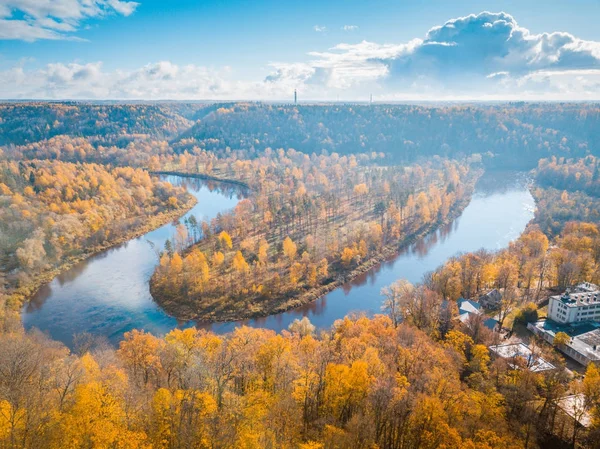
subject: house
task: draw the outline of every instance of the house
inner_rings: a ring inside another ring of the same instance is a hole
[[[459,311],[459,320],[463,323],[467,322],[471,314],[477,314],[477,315],[481,314],[480,305],[476,302],[472,300],[468,300],[461,297],[457,300],[457,304]]]
[[[472,315],[483,315],[483,311],[481,309],[481,305],[477,301],[464,299],[465,298],[458,298],[457,304],[459,311],[459,319],[463,324],[467,323],[467,322]],[[483,322],[484,326],[493,331],[497,330],[498,321],[493,318],[487,318],[483,317]]]
[[[457,299],[457,304],[459,311],[459,315],[474,313],[481,314],[481,308],[480,304],[475,301],[462,298]]]
[[[483,307],[490,310],[494,310],[500,308],[502,298],[502,294],[496,289],[494,289],[489,292],[479,297],[479,304]]]

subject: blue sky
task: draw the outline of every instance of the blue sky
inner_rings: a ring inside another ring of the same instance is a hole
[[[295,87],[305,99],[361,100],[373,93],[375,100],[496,99],[600,99],[600,0],[551,1],[354,1],[246,1],[68,0],[0,0],[0,98],[242,99],[285,99]]]

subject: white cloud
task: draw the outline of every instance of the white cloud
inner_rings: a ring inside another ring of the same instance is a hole
[[[499,71],[501,72],[496,72],[488,74],[488,75],[485,77],[489,79],[501,77],[505,77],[510,75],[509,72],[505,71]]]
[[[325,32],[327,30],[326,26],[325,26],[316,25],[313,27],[314,31],[319,32]]]
[[[226,67],[217,69],[194,65],[177,65],[167,61],[144,65],[134,70],[105,70],[100,62],[81,64],[73,63],[69,64],[55,63],[39,69],[28,70],[21,65],[5,71],[0,71],[0,98],[79,99],[179,99],[259,99],[280,98],[290,95],[290,87],[285,83],[273,83],[240,81],[233,78],[231,70]]]
[[[358,29],[359,27],[355,25],[344,25],[341,29],[344,31],[354,31]]]
[[[366,41],[355,44],[339,44],[324,52],[308,52],[313,59],[307,63],[276,63],[270,64],[276,71],[267,77],[266,81],[293,84],[303,83],[311,86],[320,85],[325,88],[342,89],[348,89],[366,82],[371,82],[386,77],[389,72],[389,67],[384,61],[412,51],[416,45],[420,45],[421,41],[417,39],[405,44],[378,44]]]
[[[306,99],[367,99],[370,92],[378,101],[393,100],[525,99],[562,100],[600,99],[600,42],[583,40],[564,32],[534,34],[518,24],[510,14],[485,12],[451,20],[430,30],[421,38],[398,44],[363,41],[356,43],[340,43],[327,50],[308,52],[308,60],[301,62],[278,61],[269,63],[270,73],[261,80],[242,80],[229,68],[212,68],[194,65],[177,65],[165,60],[131,70],[105,71],[101,63],[58,63],[35,69],[27,69],[22,65],[0,73],[0,98],[47,98],[182,99],[289,99],[295,88]],[[46,33],[65,33],[70,22],[62,20],[64,30],[49,21],[47,29],[36,31]],[[47,19],[49,14],[44,10],[38,14]]]
[[[568,92],[581,98],[591,94],[598,98],[600,91],[594,93],[595,77],[589,70],[600,69],[600,42],[583,40],[564,32],[534,34],[518,24],[511,14],[483,12],[450,20],[442,25],[431,28],[422,40],[417,38],[405,44],[381,44],[364,41],[355,44],[341,43],[325,52],[308,52],[313,58],[304,69],[304,73],[313,73],[303,81],[307,84],[318,82],[329,88],[350,89],[366,84],[360,95],[377,87],[385,96],[400,92],[423,95],[427,97],[452,96],[477,97],[493,95],[539,95],[539,86],[545,86],[558,96],[563,92]],[[274,64],[275,74],[270,76],[282,79],[290,72],[282,70],[287,64]],[[565,81],[572,76],[572,82]],[[575,72],[585,69],[585,73]],[[557,74],[549,75],[554,70]]]
[[[47,39],[55,40],[62,39],[77,39],[71,33],[77,31],[83,21],[92,18],[100,18],[110,14],[119,14],[127,17],[134,12],[139,3],[133,1],[113,0],[0,0],[0,39],[9,40],[23,40],[31,42],[36,40]]]

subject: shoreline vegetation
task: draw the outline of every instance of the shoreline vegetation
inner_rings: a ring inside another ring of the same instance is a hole
[[[308,304],[367,271],[431,232],[456,218],[469,202],[476,182],[484,170],[440,160],[432,164],[386,167],[358,164],[354,159],[320,156],[308,162],[301,153],[292,152],[287,156],[283,153],[258,162],[236,160],[224,163],[215,171],[230,175],[226,177],[174,170],[153,170],[154,173],[184,176],[236,184],[251,189],[251,197],[240,201],[230,214],[225,214],[210,223],[181,224],[174,242],[169,242],[150,281],[150,292],[156,302],[170,315],[178,319],[205,322],[235,321],[272,315]],[[292,208],[303,208],[299,225]],[[303,170],[294,165],[293,158],[299,158],[304,164]],[[260,173],[261,179],[252,179],[249,174]],[[231,179],[231,175],[250,181]]]
[[[69,270],[79,263],[96,256],[105,251],[115,248],[124,243],[142,236],[159,228],[170,222],[180,218],[197,204],[196,198],[191,195],[188,202],[182,204],[176,209],[166,212],[162,212],[155,216],[144,216],[132,217],[132,219],[146,218],[150,219],[144,225],[132,229],[126,234],[104,244],[94,247],[85,248],[84,253],[71,256],[58,266],[52,268],[39,274],[26,285],[20,287],[11,294],[26,297],[21,307],[25,306],[38,292],[43,286],[53,281],[53,279]]]
[[[315,301],[372,269],[379,264],[391,258],[397,257],[401,251],[433,232],[450,223],[460,216],[472,198],[472,193],[453,208],[447,218],[427,226],[400,243],[394,243],[386,245],[381,252],[365,261],[348,273],[341,274],[326,284],[313,287],[270,308],[265,310],[247,311],[250,313],[239,315],[222,315],[208,319],[199,319],[191,309],[185,310],[188,305],[175,301],[171,301],[156,294],[153,287],[155,283],[151,281],[150,286],[150,291],[155,301],[168,314],[179,320],[195,320],[201,323],[209,323],[228,322],[259,318],[277,314],[301,307]],[[216,181],[229,182],[228,180],[212,179]]]
[[[76,265],[103,252],[114,248],[129,241],[137,238],[155,230],[170,222],[180,219],[197,204],[196,198],[188,194],[189,199],[186,203],[178,204],[177,209],[161,213],[155,216],[146,216],[132,217],[131,220],[146,218],[150,219],[144,225],[131,229],[128,233],[102,245],[85,248],[84,253],[71,256],[59,265],[36,275],[33,279],[26,284],[11,292],[11,296],[23,297],[18,308],[21,308],[30,302],[43,286],[51,282],[56,278]],[[244,182],[232,179],[220,178],[204,174],[173,171],[147,171],[152,175],[161,175],[185,177],[236,185],[248,189],[248,185]]]
[[[179,217],[196,204],[196,198],[183,189],[174,187],[143,170],[130,167],[113,167],[90,163],[75,163],[52,160],[11,161],[1,160],[0,168],[0,323],[9,326],[13,316],[17,317],[22,307],[34,297],[41,287],[79,263],[102,252],[140,236]]]
[[[251,190],[251,188],[246,182],[239,180],[214,176],[202,173],[195,173],[172,170],[153,170],[148,172],[154,175],[177,176],[181,177],[198,179],[203,180],[235,185],[241,187],[245,189]]]

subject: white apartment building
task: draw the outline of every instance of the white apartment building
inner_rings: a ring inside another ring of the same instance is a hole
[[[576,293],[566,292],[562,295],[552,296],[549,298],[548,311],[548,318],[560,324],[568,324],[587,321],[600,321],[600,290],[582,291],[577,288]]]

